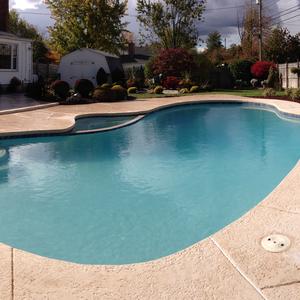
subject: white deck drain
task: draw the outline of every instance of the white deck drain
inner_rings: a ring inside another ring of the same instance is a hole
[[[278,234],[273,234],[266,237],[265,237],[261,240],[261,244],[263,248],[267,251],[275,253],[283,252],[287,250],[290,246],[291,243],[289,238],[286,236]]]

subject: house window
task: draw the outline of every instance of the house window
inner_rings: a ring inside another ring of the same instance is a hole
[[[16,70],[17,68],[17,59],[18,53],[17,45],[7,44],[1,44],[0,42],[0,69],[5,70]]]

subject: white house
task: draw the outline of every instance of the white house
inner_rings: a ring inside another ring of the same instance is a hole
[[[73,87],[78,79],[88,79],[93,82],[94,85],[97,85],[97,73],[101,68],[110,76],[113,71],[117,69],[123,70],[121,62],[118,56],[101,51],[87,48],[81,48],[83,49],[76,50],[62,57],[60,63],[58,71],[61,79],[69,83]]]
[[[10,81],[13,77],[17,77],[23,84],[27,84],[32,82],[33,78],[33,71],[32,48],[32,44],[31,40],[18,37],[12,34],[6,32],[0,31],[0,84],[4,85],[8,85]]]

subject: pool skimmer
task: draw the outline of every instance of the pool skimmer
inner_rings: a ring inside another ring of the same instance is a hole
[[[290,247],[291,243],[290,239],[286,236],[279,234],[273,234],[265,237],[261,240],[261,244],[264,249],[269,252],[278,253],[286,251],[289,247]]]

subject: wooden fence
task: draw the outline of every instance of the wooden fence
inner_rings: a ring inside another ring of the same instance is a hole
[[[58,69],[58,65],[52,64],[46,64],[38,63],[34,63],[33,66],[34,74],[36,74],[43,77],[45,79],[52,78],[56,78],[57,76]]]
[[[279,64],[278,66],[279,72],[281,79],[283,89],[284,88],[300,88],[300,78],[298,75],[291,72],[292,68],[299,68],[300,66],[299,60],[298,62],[294,63]]]

